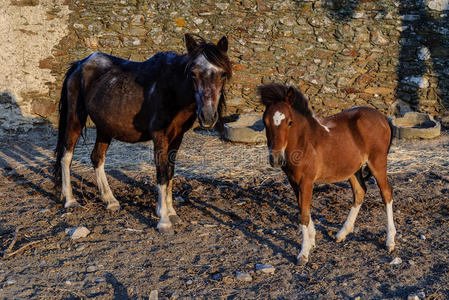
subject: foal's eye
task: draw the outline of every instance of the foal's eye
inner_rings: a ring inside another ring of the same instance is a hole
[[[224,73],[222,73],[220,77],[223,81],[226,77],[226,74]]]
[[[289,128],[291,126],[292,126],[293,123],[291,119],[288,123]]]

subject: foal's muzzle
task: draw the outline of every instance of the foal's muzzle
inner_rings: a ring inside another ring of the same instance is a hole
[[[286,162],[285,155],[284,151],[270,151],[269,156],[269,161],[271,166],[277,168],[279,168],[285,166]]]
[[[218,112],[214,110],[211,108],[205,108],[203,107],[202,109],[198,111],[198,119],[201,126],[205,129],[210,129],[214,127],[218,119]]]

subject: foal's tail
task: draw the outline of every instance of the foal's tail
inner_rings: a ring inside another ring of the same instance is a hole
[[[65,141],[67,125],[68,117],[68,81],[70,77],[75,71],[78,67],[80,61],[75,61],[70,67],[66,73],[61,92],[61,95],[59,103],[59,112],[58,135],[56,148],[55,150],[56,160],[54,164],[54,180],[55,186],[59,186],[61,177],[61,163],[62,157],[64,153]]]

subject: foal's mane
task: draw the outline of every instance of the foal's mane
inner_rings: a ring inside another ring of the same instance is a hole
[[[291,100],[291,107],[297,112],[307,117],[313,117],[313,111],[309,107],[307,98],[298,90],[292,86],[287,86],[280,84],[274,83],[266,84],[258,87],[258,92],[261,97],[260,102],[267,107],[273,104],[278,103],[285,102],[289,90],[294,90],[294,96]]]
[[[208,61],[214,65],[223,69],[225,73],[227,81],[232,77],[232,65],[226,53],[220,51],[216,45],[212,43],[207,43],[204,38],[198,35],[194,34],[189,35],[194,38],[197,42],[197,46],[190,54],[190,59],[187,65],[187,69],[189,69],[193,62],[199,55],[203,54]]]

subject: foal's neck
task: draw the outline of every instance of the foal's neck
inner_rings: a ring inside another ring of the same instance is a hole
[[[327,133],[325,127],[316,119],[314,115],[304,115],[296,111],[292,110],[293,122],[295,124],[291,131],[290,129],[290,140],[295,140],[297,145],[305,147],[308,143],[315,143],[318,139],[322,139]]]

